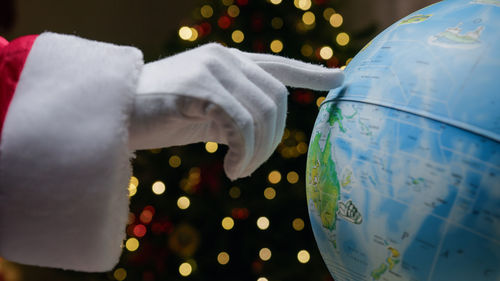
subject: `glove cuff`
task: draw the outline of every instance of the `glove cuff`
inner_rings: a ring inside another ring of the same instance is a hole
[[[5,119],[0,145],[0,254],[10,260],[27,264],[84,271],[108,271],[118,262],[125,233],[129,199],[126,188],[131,174],[128,145],[128,122],[138,78],[143,64],[141,52],[135,48],[118,46],[86,40],[72,36],[44,33],[37,37],[26,61]]]

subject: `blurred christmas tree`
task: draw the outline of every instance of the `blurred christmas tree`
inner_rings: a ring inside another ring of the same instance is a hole
[[[134,175],[129,187],[132,203],[124,253],[120,263],[108,276],[111,280],[259,280],[332,280],[321,258],[309,225],[305,192],[304,173],[308,139],[320,104],[326,94],[299,89],[290,89],[291,93],[286,133],[274,156],[249,178],[230,183],[223,173],[222,163],[226,148],[210,143],[165,149],[139,152],[134,163]],[[279,0],[218,0],[202,2],[189,18],[179,26],[178,36],[168,41],[166,51],[174,53],[213,41],[246,51],[273,53],[312,62],[325,64],[330,67],[340,67],[346,64],[360,47],[350,44],[351,37],[342,28],[343,19],[334,2],[326,0],[297,0],[283,2]]]

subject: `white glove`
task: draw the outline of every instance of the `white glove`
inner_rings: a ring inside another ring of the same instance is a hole
[[[343,81],[343,72],[339,69],[332,69],[271,55],[246,53],[216,44],[208,44],[195,49],[145,65],[139,80],[129,132],[131,150],[165,147],[207,141],[213,141],[228,145],[229,149],[224,161],[224,168],[228,177],[233,180],[249,175],[268,159],[281,140],[285,126],[288,92],[285,85],[320,90],[329,90],[339,86]]]

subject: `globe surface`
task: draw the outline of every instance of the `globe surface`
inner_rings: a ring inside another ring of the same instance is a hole
[[[458,0],[440,2],[418,11],[398,21],[375,38],[347,65],[345,85],[330,92],[320,108],[311,138],[307,163],[307,199],[312,228],[323,259],[336,281],[389,280],[481,281],[500,281],[500,0]]]

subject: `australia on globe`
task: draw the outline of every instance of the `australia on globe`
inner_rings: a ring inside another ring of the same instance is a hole
[[[311,137],[307,163],[307,199],[312,228],[324,261],[336,281],[401,281],[500,281],[500,0],[448,0],[431,5],[396,22],[367,44],[345,69],[346,79],[342,87],[331,91],[321,106]]]

